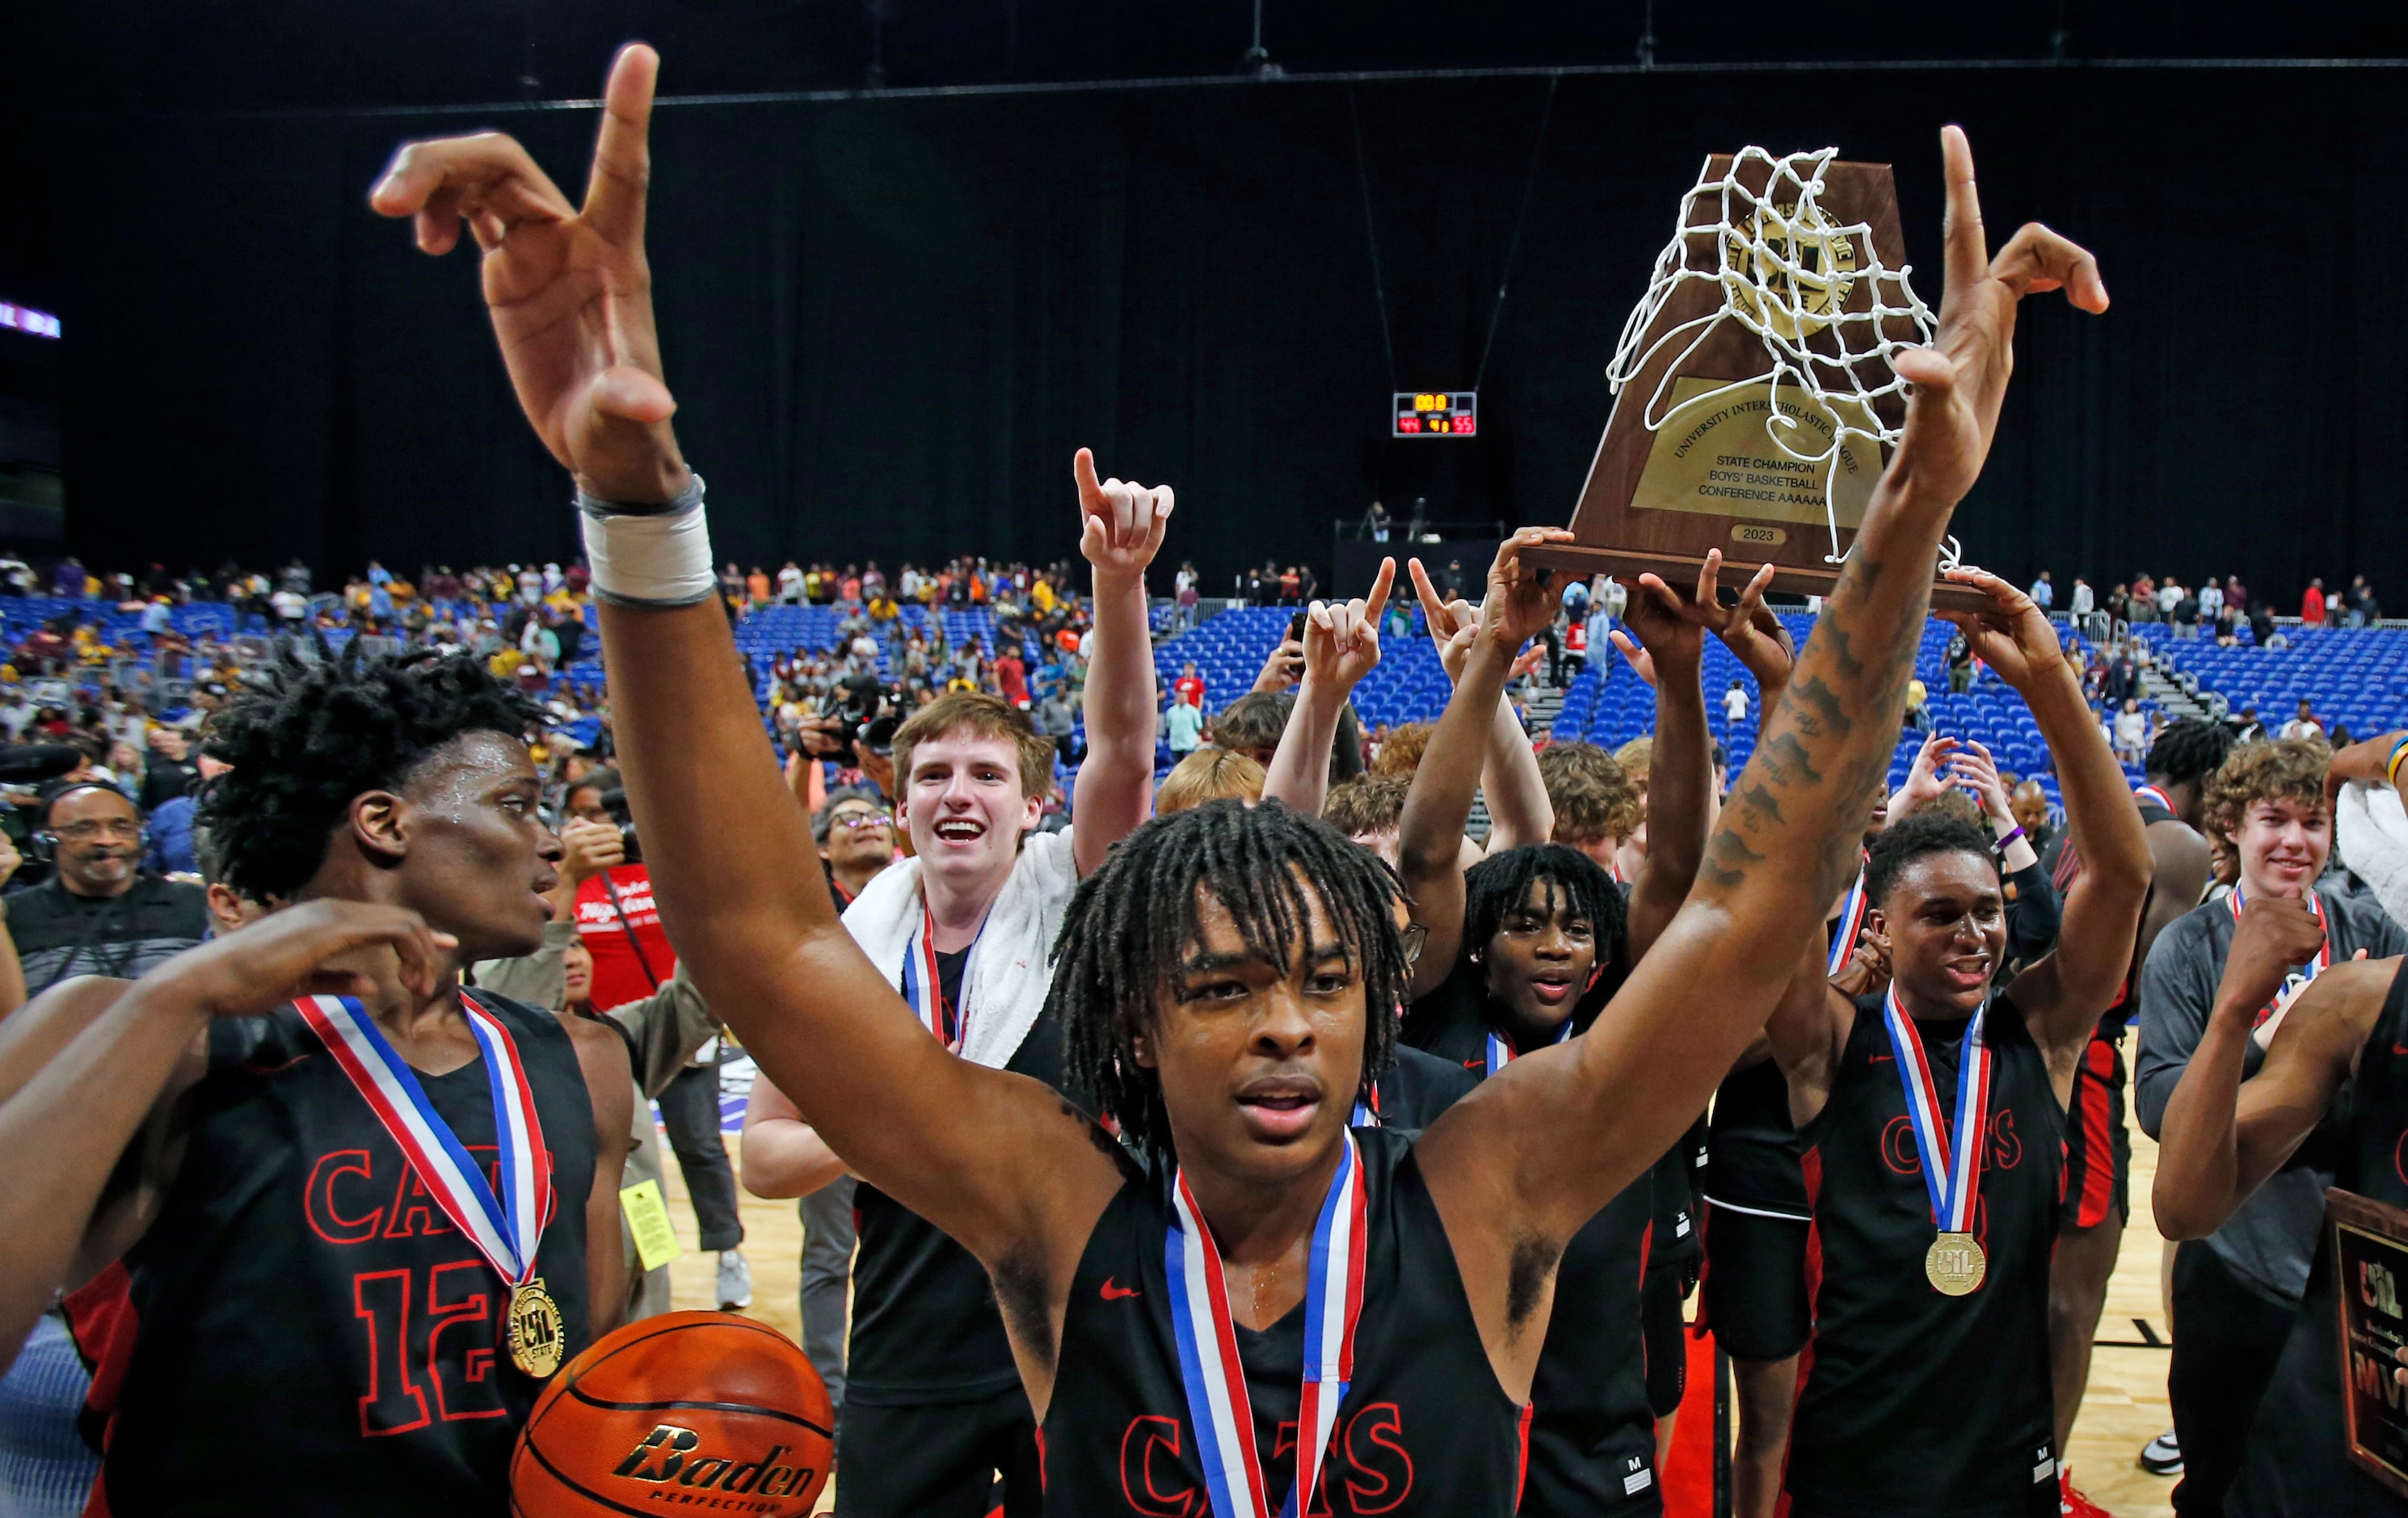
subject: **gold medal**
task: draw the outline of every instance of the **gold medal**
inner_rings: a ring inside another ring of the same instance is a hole
[[[507,1325],[507,1345],[512,1364],[524,1374],[538,1380],[549,1378],[562,1365],[565,1335],[562,1315],[540,1277],[537,1277],[515,1288],[510,1294]]]
[[[1966,1296],[1979,1288],[1985,1278],[1986,1264],[1985,1251],[1970,1233],[1941,1232],[1928,1250],[1925,1263],[1927,1276],[1935,1290],[1949,1296]]]

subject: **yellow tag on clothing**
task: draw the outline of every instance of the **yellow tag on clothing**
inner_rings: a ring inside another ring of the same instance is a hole
[[[623,1210],[642,1267],[647,1272],[663,1267],[679,1258],[683,1252],[676,1236],[658,1179],[648,1179],[622,1188],[619,1193]]]

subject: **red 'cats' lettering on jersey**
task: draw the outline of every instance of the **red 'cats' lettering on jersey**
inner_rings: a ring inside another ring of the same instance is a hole
[[[1989,1120],[1988,1143],[1984,1158],[1985,1170],[2012,1170],[2017,1167],[2024,1156],[2012,1108],[2002,1106],[1994,1109]],[[1900,1116],[1892,1118],[1884,1128],[1881,1144],[1883,1161],[1893,1173],[1902,1176],[1921,1175],[1922,1166],[1908,1117]]]
[[[1391,1511],[1404,1503],[1412,1487],[1413,1464],[1405,1447],[1400,1409],[1394,1402],[1379,1402],[1345,1414],[1335,1430],[1323,1481],[1306,1512],[1308,1518],[1331,1518],[1326,1497],[1331,1480],[1341,1482],[1348,1499],[1347,1513],[1362,1518]],[[1210,1511],[1210,1496],[1182,1473],[1180,1465],[1184,1435],[1178,1418],[1143,1414],[1129,1421],[1121,1442],[1121,1485],[1130,1511],[1149,1518],[1201,1518]],[[1295,1420],[1281,1421],[1269,1462],[1292,1471],[1297,1436]]]

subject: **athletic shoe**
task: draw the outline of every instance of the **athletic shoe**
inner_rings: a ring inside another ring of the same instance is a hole
[[[2060,1482],[2060,1513],[2063,1518],[2114,1518],[2113,1514],[2090,1500],[2071,1483],[2069,1471],[2061,1465],[2059,1469]]]
[[[717,1298],[721,1311],[728,1311],[751,1306],[753,1299],[752,1280],[748,1264],[738,1250],[720,1251],[717,1268]]]
[[[2184,1472],[2184,1459],[2176,1433],[2170,1430],[2149,1441],[2140,1455],[2138,1463],[2143,1469],[2154,1475],[2177,1476]]]

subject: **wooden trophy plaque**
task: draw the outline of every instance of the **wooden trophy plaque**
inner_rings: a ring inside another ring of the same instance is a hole
[[[2328,1190],[2327,1229],[2336,1289],[2344,1439],[2350,1461],[2370,1477],[2401,1497],[2408,1497],[2408,1399],[2394,1381],[2395,1352],[2408,1343],[2408,1315],[2403,1315],[2403,1294],[2408,1294],[2408,1213],[2335,1187]]]
[[[1713,547],[1742,580],[1768,559],[1776,566],[1771,589],[1827,596],[1838,579],[1830,524],[1836,518],[1839,554],[1846,553],[1886,459],[1876,439],[1848,432],[1829,460],[1810,463],[1776,442],[1765,426],[1774,404],[1799,425],[1797,451],[1823,453],[1838,429],[1832,415],[1792,381],[1775,383],[1766,340],[1728,314],[1702,332],[1658,340],[1687,324],[1707,322],[1724,310],[1727,288],[1744,290],[1744,282],[1695,277],[1678,282],[1632,351],[1648,356],[1623,384],[1570,525],[1576,542],[1532,550],[1525,558],[1541,567],[1630,577],[1651,571],[1684,593]],[[1826,165],[1819,202],[1828,230],[1818,237],[1801,226],[1796,258],[1827,276],[1828,283],[1798,286],[1802,306],[1860,314],[1873,311],[1877,276],[1851,277],[1864,260],[1842,227],[1866,226],[1882,279],[1894,279],[1906,264],[1890,165],[1833,162]],[[1749,253],[1721,232],[1724,197],[1701,193],[1684,197],[1687,268],[1743,266]],[[1828,323],[1794,337],[1821,360],[1826,385],[1854,369],[1867,392],[1888,386],[1892,375],[1879,355],[1846,360],[1840,332]],[[1988,602],[1961,586],[1935,583],[1933,602],[1948,609],[1979,610]],[[1740,160],[1738,182],[1762,195],[1775,166],[1753,154]],[[1869,409],[1892,429],[1903,422],[1904,400],[1895,393],[1877,397]],[[1735,154],[1710,157],[1701,181],[1718,181],[1730,173]],[[1882,318],[1895,340],[1915,341],[1912,322],[1902,316]],[[1838,473],[1827,513],[1827,479]]]

